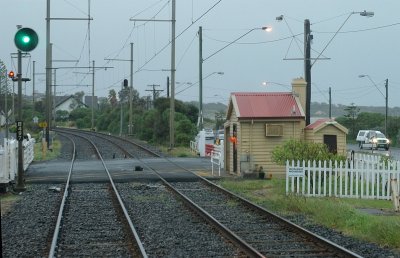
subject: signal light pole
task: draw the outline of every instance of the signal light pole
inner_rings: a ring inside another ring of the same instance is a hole
[[[16,123],[17,127],[18,153],[18,173],[17,180],[16,191],[25,191],[26,189],[23,174],[24,155],[22,143],[24,138],[23,133],[22,108],[22,51],[29,52],[36,48],[38,41],[38,36],[35,31],[29,28],[24,28],[23,29],[21,25],[17,25],[18,30],[14,37],[14,42],[18,50],[18,65],[17,70],[18,92],[18,114]],[[14,74],[10,72],[9,76]]]

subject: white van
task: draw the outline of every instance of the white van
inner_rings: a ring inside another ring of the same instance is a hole
[[[370,130],[359,130],[358,134],[357,135],[356,140],[358,143],[360,148],[361,148],[361,144],[364,142],[365,142],[366,137],[365,137],[367,133]]]
[[[379,131],[369,130],[367,130],[364,135],[364,141],[361,141],[359,147],[360,145],[360,149],[367,148],[373,149],[384,148],[385,150],[389,150],[390,143],[389,139],[387,139],[385,135]]]

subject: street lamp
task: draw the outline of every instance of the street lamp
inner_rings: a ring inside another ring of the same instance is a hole
[[[290,90],[291,90],[291,87],[287,85],[280,83],[268,81],[264,81],[260,84],[262,84],[262,86],[268,86],[268,84],[272,84],[285,87],[286,88]]]
[[[379,89],[377,85],[372,79],[369,75],[365,74],[363,74],[358,76],[358,77],[361,78],[367,77],[381,94],[385,99],[385,136],[387,133],[387,127],[388,109],[388,79],[386,79],[385,86],[386,91],[386,95],[384,95],[380,89]]]

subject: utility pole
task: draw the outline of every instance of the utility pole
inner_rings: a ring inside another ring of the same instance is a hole
[[[52,100],[53,104],[53,122],[52,127],[55,127],[56,125],[56,100],[57,102],[56,95],[57,97],[56,92],[56,69],[54,69],[54,82],[53,82],[54,84],[53,101]]]
[[[121,97],[120,98],[120,129],[119,136],[122,136],[123,124],[123,105]],[[122,82],[121,87],[121,95],[123,91],[123,88],[124,84]]]
[[[311,91],[311,42],[312,36],[310,33],[310,22],[307,18],[304,22],[304,53],[305,57],[304,58],[305,80],[307,84],[306,87],[306,126],[310,124],[310,113]]]
[[[35,61],[33,61],[32,70],[32,78],[33,82],[32,87],[33,87],[32,91],[32,95],[33,109],[34,112],[35,108]]]
[[[128,135],[132,135],[133,123],[132,125],[133,107],[132,101],[133,95],[133,43],[130,43],[131,47],[130,70],[130,82],[131,80],[129,91],[129,120]]]
[[[52,63],[51,60],[51,54],[50,33],[50,0],[47,0],[46,15],[46,117],[45,115],[46,119],[46,134],[47,150],[49,147],[49,136],[50,116],[50,100],[51,70]]]
[[[387,137],[387,130],[388,114],[388,79],[386,79],[385,86],[386,91],[385,106],[385,134]]]
[[[170,80],[168,76],[167,77],[167,98],[171,97],[170,96]]]
[[[164,90],[156,90],[155,87],[159,87],[161,85],[153,84],[151,85],[146,85],[153,88],[151,89],[153,90],[145,90],[147,91],[151,91],[153,92],[152,96],[153,94],[153,106],[156,99],[157,95],[158,92],[162,92]]]
[[[91,118],[91,130],[94,131],[94,100],[94,94],[95,78],[95,62],[93,59],[92,64],[93,64],[92,71],[92,98],[91,103],[92,107]],[[90,71],[90,66],[89,69]]]
[[[141,21],[164,22],[171,22],[171,70],[170,68],[171,76],[171,86],[170,109],[170,120],[169,124],[170,130],[170,149],[173,149],[175,140],[174,136],[175,134],[174,129],[175,107],[175,71],[176,73],[175,66],[175,41],[176,35],[175,37],[176,15],[176,0],[172,0],[172,11],[171,20],[157,20],[153,18],[154,19],[132,19],[131,17],[130,21]]]
[[[332,113],[331,109],[332,105],[331,94],[331,87],[329,87],[329,116],[330,120],[332,117]]]
[[[170,109],[170,149],[174,149],[175,137],[174,123],[175,115],[175,36],[176,14],[176,0],[172,0],[172,23],[171,44],[171,88]]]
[[[202,101],[203,94],[202,90],[203,86],[203,81],[202,76],[203,78],[202,71],[203,60],[202,53],[202,28],[200,25],[198,33],[199,37],[199,130],[201,131],[203,128],[203,99]]]

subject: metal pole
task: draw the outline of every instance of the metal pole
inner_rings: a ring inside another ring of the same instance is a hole
[[[94,92],[95,76],[95,62],[93,59],[92,64],[93,62],[92,75],[92,104],[91,102],[92,107],[91,122],[91,129],[94,130]]]
[[[203,78],[202,71],[202,66],[203,62],[202,53],[202,28],[200,25],[198,35],[199,33],[199,130],[201,131],[203,128],[203,81],[202,76]]]
[[[386,79],[385,87],[386,89],[385,107],[386,105],[385,114],[385,134],[387,137],[387,130],[388,114],[388,79]]]
[[[132,100],[133,92],[133,43],[129,43],[131,44],[131,54],[130,63],[131,61],[130,68],[130,79],[131,83],[129,90],[129,122],[128,135],[132,135],[132,126],[133,106]]]
[[[170,149],[174,148],[175,139],[174,138],[174,128],[175,106],[175,38],[176,8],[176,0],[172,0],[172,24],[171,45],[171,88],[170,109]]]
[[[52,103],[53,103],[53,122],[52,127],[55,127],[56,125],[56,69],[54,69],[54,87]]]
[[[122,136],[123,120],[123,109],[122,98],[121,98],[123,90],[123,82],[121,85],[120,103],[120,110],[121,108],[120,113],[120,131],[119,136]]]
[[[310,113],[311,91],[311,47],[310,40],[311,42],[310,27],[310,22],[307,18],[304,22],[304,56],[305,54],[304,62],[305,76],[305,80],[307,84],[306,89],[306,125],[310,125]]]
[[[33,111],[35,111],[35,61],[33,61],[32,74],[32,97],[33,107]]]
[[[5,104],[4,102],[5,108],[5,129],[6,129],[5,133],[5,137],[8,141],[9,134],[8,119],[8,104],[7,100],[8,96],[8,87],[7,70],[5,70],[5,94]],[[1,88],[1,75],[0,77],[0,90]],[[5,145],[5,142],[4,143]]]
[[[51,73],[52,65],[51,54],[50,33],[50,0],[47,0],[46,17],[46,124],[47,122],[46,131],[46,136],[47,148],[49,148],[49,137],[50,117],[50,97],[51,77]]]
[[[170,81],[168,75],[167,77],[167,98],[171,97],[170,96]]]
[[[332,107],[331,94],[331,87],[329,87],[329,117],[331,120],[332,116],[332,109],[331,111]]]
[[[23,168],[23,160],[24,162],[22,139],[18,139],[18,178],[16,188],[17,191],[25,191],[26,189],[24,182],[23,173],[24,173]],[[22,120],[22,72],[21,74],[22,68],[22,61],[21,52],[22,51],[18,50],[18,69],[17,73],[18,85],[18,116],[17,121],[23,125]],[[23,135],[23,126],[21,134]]]
[[[11,121],[15,122],[15,83],[13,79],[12,86],[12,112],[13,120]]]

